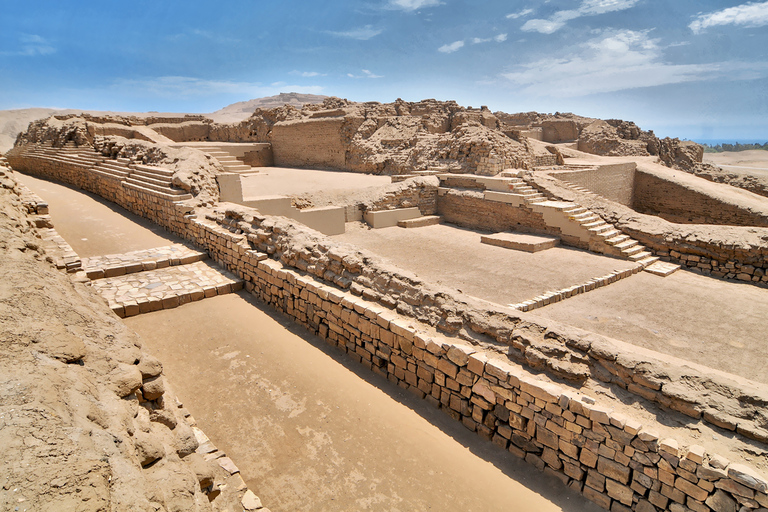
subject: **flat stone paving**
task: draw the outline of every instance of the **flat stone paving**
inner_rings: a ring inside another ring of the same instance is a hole
[[[242,288],[244,282],[228,272],[222,271],[207,262],[199,261],[194,263],[135,273],[92,281],[91,286],[107,300],[111,308],[120,316],[131,316],[141,313],[176,307],[184,303],[233,292]]]
[[[373,230],[361,223],[347,223],[346,234],[332,236],[334,240],[347,242],[370,251],[388,260],[402,269],[411,271],[426,281],[462,291],[470,295],[502,305],[520,303],[548,292],[565,289],[611,273],[615,270],[623,271],[636,267],[635,263],[571,248],[557,247],[535,253],[511,250],[481,243],[483,233],[445,224],[409,229],[394,227]]]
[[[125,253],[91,257],[82,259],[82,266],[90,279],[97,279],[144,271],[153,270],[170,266],[183,265],[208,259],[207,253],[178,244],[139,251],[133,251]]]

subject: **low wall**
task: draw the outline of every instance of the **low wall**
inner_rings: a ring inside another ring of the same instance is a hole
[[[635,176],[636,164],[632,163],[601,165],[595,169],[590,169],[575,171],[550,172],[557,178],[585,188],[606,198],[632,208],[634,196]]]
[[[738,204],[732,204],[679,182],[666,179],[658,174],[641,169],[637,170],[635,177],[635,189],[632,207],[639,212],[658,216],[671,222],[687,224],[706,224],[748,226],[768,226],[768,216],[765,211],[753,211]],[[688,176],[681,172],[681,177]]]
[[[365,291],[342,291],[270,259],[261,261],[258,251],[248,249],[252,237],[232,234],[209,215],[206,220],[194,220],[192,228],[196,242],[206,247],[216,260],[239,271],[250,292],[339,348],[362,365],[431,402],[471,430],[559,479],[601,506],[611,510],[683,510],[683,506],[698,511],[747,499],[754,503],[768,502],[768,481],[745,466],[731,463],[697,445],[681,447],[677,440],[661,438],[653,426],[645,426],[563,386],[546,381],[486,350],[421,329],[411,320],[365,298]],[[353,261],[331,248],[329,254],[340,267],[353,268]],[[231,221],[240,226],[249,220],[232,211]]]
[[[546,234],[559,237],[564,244],[589,250],[589,243],[582,240],[578,237],[568,235],[550,224],[545,218],[543,214],[535,211],[527,205],[515,205],[498,201],[492,201],[485,199],[485,193],[480,191],[442,188],[438,192],[437,213],[442,216],[444,221],[463,227],[494,232],[512,231]]]
[[[736,226],[678,224],[653,216],[640,213],[630,208],[602,197],[588,196],[566,188],[552,176],[538,175],[531,178],[539,189],[560,200],[571,201],[591,210],[605,220],[650,249],[663,260],[673,262],[703,275],[754,283],[768,284],[768,228]]]
[[[224,205],[216,208],[197,208],[197,218],[183,205],[174,205],[166,216],[155,221],[208,251],[214,259],[246,280],[246,288],[267,303],[339,347],[366,367],[419,394],[475,432],[558,477],[603,507],[612,510],[676,510],[735,507],[737,502],[767,506],[768,481],[748,468],[707,453],[698,445],[681,449],[675,439],[660,439],[653,424],[645,427],[577,392],[589,378],[627,394],[640,408],[649,409],[651,402],[663,406],[679,425],[701,420],[723,430],[725,436],[768,442],[768,395],[764,387],[735,377],[626,346],[620,342],[516,312],[423,283],[420,279],[383,263],[374,256],[278,218],[267,218],[248,208]],[[444,204],[457,215],[461,205],[478,218],[494,217],[471,210],[484,202],[470,193],[449,191]],[[146,216],[153,211],[140,196],[125,205],[127,209]],[[88,182],[80,175],[48,169],[49,176]],[[546,376],[563,380],[559,385],[548,381]],[[531,370],[544,373],[533,377]]]
[[[270,142],[271,140],[275,166],[307,168],[316,168],[342,170],[346,170],[346,151],[341,136],[341,129],[344,122],[344,117],[335,118],[303,119],[299,121],[285,121],[276,123],[272,128]]]

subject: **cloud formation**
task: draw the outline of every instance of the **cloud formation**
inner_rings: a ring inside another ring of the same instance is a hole
[[[411,12],[426,7],[433,7],[441,4],[440,0],[390,0],[388,4],[388,8],[402,10],[407,12]]]
[[[528,15],[533,13],[535,11],[532,9],[528,8],[515,13],[511,13],[506,15],[507,20],[508,19],[517,19]]]
[[[437,49],[438,51],[444,53],[452,53],[460,49],[465,46],[464,40],[460,40],[449,44],[446,44]]]
[[[366,25],[363,27],[346,31],[328,31],[329,34],[339,37],[361,40],[368,40],[382,33],[383,29],[375,29],[370,25]]]
[[[26,34],[19,37],[20,46],[18,50],[12,51],[0,51],[0,55],[5,56],[24,56],[29,57],[53,54],[56,50],[49,41],[38,35],[30,34]]]
[[[324,88],[320,86],[312,86],[290,85],[283,82],[278,82],[268,85],[257,82],[239,82],[223,80],[207,80],[193,77],[179,76],[162,76],[142,79],[121,79],[114,82],[110,88],[118,91],[133,92],[138,91],[149,96],[175,99],[183,98],[206,97],[219,94],[229,94],[252,98],[275,95],[284,90],[289,90],[300,93],[313,94],[320,94]]]
[[[549,19],[532,19],[527,21],[520,29],[531,32],[535,31],[545,34],[550,34],[555,32],[565,26],[568,21],[586,16],[592,16],[601,14],[629,9],[635,5],[641,0],[583,0],[580,6],[574,10],[563,10],[555,12]]]
[[[383,75],[377,75],[366,69],[362,69],[362,74],[360,75],[355,75],[351,73],[347,73],[347,76],[351,78],[357,79],[364,78],[369,78],[374,79],[383,78]]]
[[[735,25],[752,28],[764,26],[768,25],[768,2],[752,2],[740,5],[709,13],[698,15],[694,21],[688,27],[696,34],[710,27],[716,26]]]
[[[297,70],[293,70],[288,74],[299,76],[305,78],[309,78],[321,76],[327,76],[327,74],[313,71],[304,71],[302,72]]]
[[[577,52],[561,58],[546,58],[520,66],[518,70],[501,75],[521,88],[523,92],[534,95],[562,97],[571,97],[629,89],[712,79],[722,75],[723,64],[698,64],[686,65],[665,63],[662,58],[662,49],[656,39],[648,38],[648,31],[622,30],[597,37],[579,46]],[[733,72],[737,66],[731,66]]]

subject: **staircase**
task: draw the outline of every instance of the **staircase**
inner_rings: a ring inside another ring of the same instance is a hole
[[[638,263],[645,268],[659,259],[638,242],[606,222],[598,215],[575,202],[550,200],[523,177],[523,170],[507,170],[494,177],[486,177],[466,175],[440,174],[441,188],[463,187],[484,190],[485,200],[507,203],[513,206],[529,208],[543,216],[547,225],[558,229],[563,235],[576,238],[595,252],[611,255]]]

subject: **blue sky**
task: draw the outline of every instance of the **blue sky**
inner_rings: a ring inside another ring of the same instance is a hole
[[[290,91],[340,96],[359,101],[454,99],[461,104],[507,111],[573,112],[584,116],[629,119],[658,134],[688,138],[768,139],[768,2],[696,0],[604,0],[486,1],[452,0],[274,1],[250,0],[210,2],[191,1],[11,2],[2,3],[3,30],[0,34],[0,110],[40,106],[125,111],[211,112],[233,102]]]

